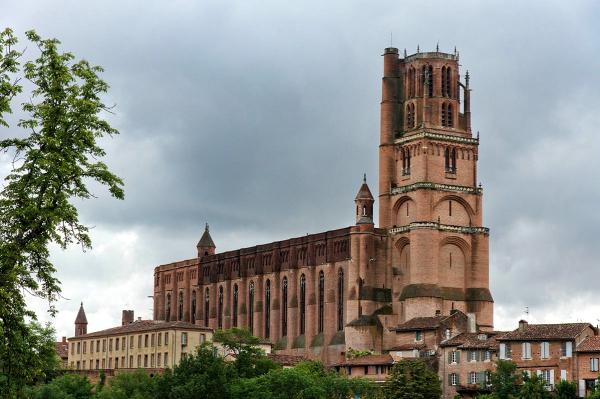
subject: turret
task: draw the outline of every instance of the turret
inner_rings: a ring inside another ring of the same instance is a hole
[[[373,224],[373,209],[374,199],[368,186],[366,180],[366,173],[363,178],[363,183],[360,188],[355,198],[356,210],[356,224]]]
[[[202,236],[197,245],[198,257],[200,258],[204,256],[211,255],[215,254],[216,247],[214,242],[211,237],[209,231],[209,226],[206,222],[205,230]]]
[[[88,324],[84,308],[83,309],[83,304],[81,301],[80,307],[75,320],[75,335],[76,337],[82,335],[87,334],[87,324]]]

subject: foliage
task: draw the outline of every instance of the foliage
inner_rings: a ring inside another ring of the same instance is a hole
[[[156,399],[182,399],[225,398],[229,398],[229,382],[233,374],[223,358],[219,356],[215,348],[208,345],[203,345],[198,348],[195,355],[184,358],[172,371],[168,370],[161,376],[157,377],[156,386]]]
[[[600,376],[599,376],[595,383],[595,387],[594,392],[593,391],[589,397],[588,395],[588,398],[593,399],[600,399]]]
[[[520,389],[519,398],[526,399],[546,399],[551,398],[551,394],[546,387],[545,381],[536,374],[530,376],[527,374],[523,374],[523,383]]]
[[[264,351],[257,346],[260,344],[260,339],[252,335],[248,329],[233,328],[226,330],[216,330],[213,336],[213,341],[223,346],[227,354],[231,354],[236,358],[230,366],[237,378],[253,378],[265,374],[270,370],[277,368],[277,365],[266,357]]]
[[[47,384],[39,386],[29,389],[27,397],[34,399],[89,399],[93,398],[93,387],[86,377],[72,374],[66,374],[66,375],[58,377]]]
[[[346,359],[350,359],[367,356],[372,354],[373,352],[369,350],[359,350],[351,348],[347,348],[349,349],[346,352]]]
[[[393,399],[438,399],[442,392],[441,387],[441,383],[436,373],[429,368],[423,361],[416,359],[403,359],[394,365],[386,382],[384,390],[386,398]]]
[[[492,388],[493,397],[497,399],[510,399],[518,397],[520,380],[517,371],[517,367],[515,363],[511,361],[498,359],[496,363],[496,370],[491,373],[490,377]]]
[[[63,248],[72,243],[81,245],[84,250],[92,247],[87,227],[81,224],[73,200],[93,197],[87,186],[91,181],[107,186],[113,197],[123,198],[122,181],[100,160],[106,153],[96,142],[103,136],[110,136],[119,133],[100,115],[109,109],[99,98],[109,87],[98,75],[103,70],[83,60],[75,61],[72,54],[59,52],[59,40],[43,39],[31,30],[25,35],[38,55],[21,66],[19,60],[24,54],[15,50],[17,39],[9,28],[0,34],[0,126],[16,132],[4,133],[3,137],[14,137],[0,140],[0,151],[10,154],[13,160],[0,196],[0,396],[5,397],[16,397],[26,384],[32,383],[44,376],[41,366],[43,353],[36,338],[39,334],[27,324],[26,319],[35,319],[35,314],[27,309],[24,296],[24,291],[49,301],[51,314],[56,313],[53,303],[60,293],[60,285],[55,276],[56,269],[49,259],[49,245],[53,243]],[[4,116],[12,111],[11,100],[24,89],[19,83],[24,78],[31,90],[22,106],[23,116],[14,128],[10,126]]]
[[[121,373],[109,380],[109,384],[97,394],[97,399],[152,399],[154,394],[155,386],[155,379],[151,377],[143,370],[138,370],[132,373]]]
[[[555,387],[555,397],[558,399],[574,399],[578,397],[577,392],[577,386],[576,382],[569,382],[565,380],[561,380]]]
[[[256,378],[238,380],[232,387],[232,399],[285,399],[289,398],[302,399],[338,399],[352,397],[356,394],[360,394],[366,397],[375,392],[376,388],[370,381],[356,378],[345,378],[332,371],[327,371],[321,363],[313,362],[304,362],[293,368],[273,370],[262,376]]]

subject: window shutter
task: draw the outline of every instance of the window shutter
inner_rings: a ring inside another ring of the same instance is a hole
[[[537,370],[536,373],[539,378],[542,378],[542,372],[541,370]]]
[[[460,375],[458,374],[456,374],[456,385],[460,385]]]
[[[554,369],[551,369],[550,372],[550,384],[554,385],[555,384],[554,373]]]
[[[567,378],[566,374],[566,370],[562,369],[564,370],[560,370],[561,381],[566,381]]]
[[[448,364],[451,364],[452,360],[452,351],[449,351],[448,354]]]
[[[499,346],[499,358],[501,359],[505,359],[506,357],[506,344],[502,343]]]
[[[585,397],[585,387],[586,389],[585,384],[585,380],[579,380],[579,396],[581,397]]]
[[[485,383],[485,372],[480,372],[478,373],[477,374],[477,383],[480,384],[484,385]]]
[[[568,341],[570,342],[566,342],[566,356],[568,357],[572,357],[572,342]]]
[[[452,386],[452,373],[448,374],[448,385],[451,386]]]
[[[456,363],[460,363],[460,356],[461,352],[460,351],[456,351]]]

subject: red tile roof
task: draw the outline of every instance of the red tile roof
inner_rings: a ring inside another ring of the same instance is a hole
[[[435,316],[433,317],[416,317],[409,320],[401,324],[396,327],[391,329],[393,331],[405,331],[428,330],[433,330],[438,328],[443,320],[450,316]]]
[[[454,346],[460,349],[481,349],[496,350],[498,345],[495,336],[499,332],[483,332],[479,333],[463,333],[444,341],[439,345],[444,346]],[[482,339],[485,334],[486,339]]]
[[[55,345],[56,351],[59,357],[64,360],[68,358],[68,344],[69,343],[60,341],[55,343]]]
[[[148,331],[170,329],[185,329],[203,331],[212,331],[212,329],[181,321],[176,321],[168,322],[152,320],[139,320],[129,324],[86,334],[75,337],[69,338],[70,340],[104,336],[109,335],[114,335]]]
[[[579,352],[600,352],[600,336],[592,336],[588,337],[582,342],[577,346],[576,351]]]
[[[339,363],[333,365],[335,366],[356,366],[379,365],[393,365],[394,361],[390,354],[381,354],[379,355],[372,355],[362,356],[346,360]]]
[[[582,331],[588,327],[594,327],[587,323],[564,323],[560,324],[527,324],[523,330],[518,329],[501,334],[497,338],[498,341],[547,340],[568,340],[575,339]]]

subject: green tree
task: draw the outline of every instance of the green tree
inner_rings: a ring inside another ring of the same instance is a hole
[[[497,399],[509,399],[516,398],[519,393],[519,388],[520,380],[517,371],[517,367],[515,363],[511,361],[499,359],[496,363],[496,369],[490,376],[493,396]]]
[[[29,390],[27,397],[31,399],[89,399],[93,398],[93,386],[86,377],[73,374],[67,374],[56,378],[47,384],[31,388]]]
[[[442,394],[441,383],[436,373],[429,368],[423,361],[416,359],[403,359],[394,365],[384,387],[385,397],[391,399],[438,399]]]
[[[196,354],[185,357],[172,371],[168,370],[162,375],[156,377],[156,399],[198,399],[221,398],[226,399],[230,397],[229,390],[229,386],[231,381],[235,376],[221,356],[219,356],[215,348],[209,345],[203,345],[197,348]]]
[[[233,328],[226,330],[216,330],[213,337],[213,342],[222,345],[226,352],[233,355],[235,359],[230,365],[238,378],[253,378],[265,374],[269,371],[279,367],[273,362],[267,358],[263,350],[258,346],[261,342],[259,338],[252,335],[248,329]]]
[[[91,245],[88,228],[80,223],[74,200],[94,197],[88,188],[88,183],[95,182],[107,186],[112,196],[123,199],[122,182],[100,159],[106,154],[96,141],[104,136],[111,136],[118,133],[101,115],[109,110],[100,97],[109,87],[98,75],[103,70],[83,60],[75,61],[72,54],[58,51],[59,41],[52,39],[43,39],[33,31],[26,32],[26,36],[37,54],[21,66],[19,61],[24,55],[14,49],[18,41],[9,28],[0,33],[0,127],[10,130],[1,136],[11,138],[0,140],[0,150],[12,156],[11,170],[5,180],[0,196],[0,393],[1,397],[16,397],[26,384],[34,382],[44,372],[38,367],[28,367],[26,359],[40,365],[39,348],[35,346],[35,333],[28,324],[26,319],[35,319],[35,314],[27,309],[23,291],[47,300],[50,304],[50,313],[55,314],[54,302],[60,292],[60,285],[55,276],[55,268],[49,258],[49,245],[53,243],[62,248],[74,243],[87,250]],[[20,83],[24,78],[32,89],[22,107],[23,116],[14,128],[10,126],[4,116],[12,111],[11,104],[15,95],[24,90]]]
[[[155,380],[151,377],[143,370],[137,370],[132,373],[120,373],[111,379],[109,381],[108,385],[97,394],[97,399],[151,399],[154,397],[155,385]]]
[[[231,392],[234,399],[286,399],[290,398],[299,399],[345,399],[359,394],[365,399],[376,392],[376,387],[369,381],[357,378],[349,378],[340,376],[334,372],[326,370],[322,364],[317,362],[304,362],[292,368],[273,370],[259,377],[248,379],[240,379],[232,384]]]
[[[536,374],[531,375],[523,374],[523,383],[520,388],[519,396],[518,397],[522,399],[547,399],[552,397],[546,386],[545,381]]]
[[[600,399],[600,376],[599,376],[595,383],[595,388],[594,390],[588,398],[591,399]]]
[[[576,382],[570,382],[565,380],[561,380],[555,387],[555,397],[558,399],[574,399],[578,397],[577,392],[577,386]]]

